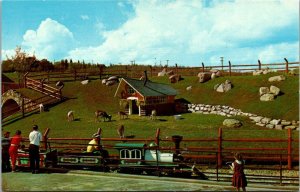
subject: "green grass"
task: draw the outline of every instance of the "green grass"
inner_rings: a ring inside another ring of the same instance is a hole
[[[140,117],[136,115],[129,116],[129,119],[123,120],[119,120],[117,113],[119,110],[119,100],[113,96],[118,86],[116,85],[109,87],[102,85],[100,80],[92,80],[88,85],[82,85],[80,81],[72,82],[66,82],[63,91],[63,95],[70,98],[62,103],[53,107],[47,112],[40,114],[36,113],[3,127],[4,131],[8,130],[14,132],[18,129],[22,130],[23,136],[27,137],[33,124],[38,124],[41,131],[50,128],[50,132],[49,137],[71,137],[90,138],[92,134],[96,132],[98,128],[102,128],[103,132],[103,137],[118,137],[117,133],[117,129],[120,124],[124,124],[125,128],[125,135],[133,135],[137,138],[154,138],[156,129],[160,127],[161,133],[160,138],[169,138],[173,135],[181,135],[185,138],[217,138],[219,128],[223,127],[223,138],[287,138],[287,130],[272,130],[254,125],[248,118],[237,116],[232,118],[242,120],[243,126],[239,128],[225,128],[222,123],[226,117],[214,115],[208,115],[189,113],[182,115],[183,119],[175,121],[173,116],[159,116],[157,121],[152,121],[147,117]],[[260,86],[271,86],[267,79],[274,74],[260,76],[245,76],[223,77],[218,78],[205,83],[197,83],[197,77],[184,77],[184,80],[176,84],[170,84],[167,77],[154,77],[150,80],[169,84],[179,91],[177,98],[184,98],[192,103],[217,104],[227,105],[240,109],[244,112],[249,112],[270,117],[291,120],[298,120],[299,111],[298,108],[298,77],[292,76],[288,76],[286,81],[271,84],[280,87],[284,94],[280,96],[273,102],[260,102],[258,90]],[[233,83],[234,88],[226,93],[218,93],[213,90],[214,85],[225,81],[227,78]],[[104,110],[113,115],[113,120],[110,122],[95,122],[94,113],[98,109]],[[67,122],[66,115],[69,110],[74,111],[76,121],[71,122]],[[217,142],[212,143],[204,142],[198,145],[205,146],[216,146]],[[186,91],[185,88],[190,85],[194,86],[191,92]],[[237,145],[234,143],[226,142],[222,145],[227,146]],[[250,143],[254,147],[261,147],[261,143]],[[298,132],[294,131],[293,137],[298,140]],[[268,143],[267,146],[279,146],[276,143]],[[238,146],[247,147],[249,142]],[[280,146],[286,147],[286,142]],[[32,94],[32,91],[28,91],[28,95]]]

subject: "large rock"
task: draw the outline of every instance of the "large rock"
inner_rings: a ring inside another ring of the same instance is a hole
[[[206,72],[202,72],[198,73],[198,75],[200,84],[201,83],[203,83],[211,79],[211,74]]]
[[[280,120],[274,119],[270,121],[270,124],[274,125],[278,125],[279,124],[281,120],[279,119]]]
[[[277,87],[272,85],[270,87],[270,93],[272,93],[276,96],[279,95],[280,91],[281,90]]]
[[[239,120],[233,119],[226,119],[223,121],[223,125],[229,127],[236,128],[242,126],[242,124]]]
[[[173,70],[171,70],[165,73],[169,76],[172,75],[174,75],[174,74]]]
[[[270,89],[267,87],[260,87],[259,92],[260,96],[261,96],[265,94],[270,93]]]
[[[268,81],[270,82],[281,81],[285,80],[285,76],[281,75],[277,76],[274,76],[269,78]]]
[[[231,88],[232,90],[232,85],[230,81],[228,80],[226,80],[225,83],[220,84],[216,89],[217,92],[228,92]]]
[[[211,79],[215,79],[216,77],[216,73],[212,73],[211,75]]]
[[[192,86],[188,86],[186,89],[187,91],[191,91],[192,90]]]
[[[274,95],[272,94],[265,94],[260,97],[260,101],[273,101],[274,99]]]
[[[268,118],[266,117],[262,119],[261,122],[267,124],[271,121],[271,118]]]
[[[109,81],[118,81],[118,77],[116,76],[112,76],[107,79]]]
[[[107,81],[106,84],[107,86],[111,86],[117,83],[117,81]]]
[[[103,79],[102,81],[102,85],[103,83],[105,85],[107,81],[107,79]]]
[[[261,75],[263,72],[263,70],[255,70],[257,71],[253,71],[253,76]]]

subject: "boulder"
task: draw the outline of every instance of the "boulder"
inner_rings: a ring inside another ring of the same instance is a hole
[[[232,85],[230,81],[228,80],[226,80],[225,83],[220,84],[216,89],[217,92],[228,92],[232,87]]]
[[[270,87],[270,93],[272,93],[276,96],[279,95],[280,91],[281,90],[277,87],[272,85]]]
[[[281,125],[288,126],[292,124],[290,121],[281,121]]]
[[[297,126],[293,126],[291,125],[289,126],[285,126],[284,129],[289,129],[289,128],[293,130],[297,129]]]
[[[267,124],[271,121],[271,119],[266,117],[262,119],[261,122]]]
[[[201,72],[198,74],[199,80],[200,81],[198,82],[203,83],[211,79],[211,74],[206,72]]]
[[[274,99],[274,95],[272,94],[265,94],[260,97],[260,101],[273,101]]]
[[[272,124],[268,124],[267,123],[266,128],[272,129],[276,126]]]
[[[263,127],[267,124],[261,123],[256,123],[256,125]]]
[[[261,70],[255,70],[257,71],[253,71],[253,76],[260,75],[264,72]]]
[[[223,125],[228,127],[237,128],[242,126],[242,124],[239,120],[233,119],[226,119],[223,121]]]
[[[179,81],[179,77],[176,73],[175,75],[171,75],[169,78],[169,79],[171,83],[175,83]]]
[[[285,76],[281,75],[277,76],[274,76],[269,78],[268,81],[270,82],[281,81],[285,80]]]
[[[270,89],[267,87],[260,87],[259,92],[260,96],[261,96],[265,94],[270,93]]]
[[[281,125],[275,125],[275,129],[282,130],[283,128],[283,126]]]
[[[219,70],[215,73],[216,75],[216,77],[220,77],[222,75],[220,71]]]
[[[280,120],[274,119],[269,122],[269,123],[273,125],[278,125],[280,122]]]

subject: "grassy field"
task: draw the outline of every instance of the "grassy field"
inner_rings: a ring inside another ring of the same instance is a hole
[[[41,132],[50,127],[50,137],[79,137],[89,138],[99,128],[103,128],[103,137],[118,137],[117,132],[117,127],[122,123],[125,127],[125,135],[133,135],[137,138],[154,138],[157,127],[161,129],[161,138],[169,138],[173,135],[181,135],[185,138],[216,138],[218,134],[218,128],[223,127],[223,138],[287,138],[287,130],[272,130],[256,126],[247,118],[238,116],[233,118],[241,120],[243,124],[242,128],[228,129],[221,124],[226,117],[214,115],[208,115],[187,113],[182,115],[183,119],[175,121],[173,116],[159,116],[157,121],[152,121],[147,117],[140,117],[136,115],[129,116],[129,119],[119,120],[117,113],[119,110],[119,99],[114,97],[117,85],[109,87],[102,85],[100,79],[92,80],[88,85],[82,85],[80,81],[72,82],[66,82],[63,91],[63,95],[68,98],[66,101],[49,109],[49,111],[41,114],[36,113],[3,127],[4,130],[14,132],[18,129],[22,130],[23,135],[27,137],[33,124],[39,125]],[[221,77],[202,84],[197,82],[197,77],[188,77],[176,84],[170,84],[167,77],[154,77],[150,79],[157,82],[169,84],[179,91],[177,98],[183,98],[192,103],[217,104],[228,105],[232,107],[240,109],[244,112],[249,112],[269,117],[290,120],[299,120],[299,110],[299,95],[299,76],[287,76],[286,81],[272,83],[268,82],[268,78],[278,74],[270,74],[259,76],[243,76]],[[270,102],[259,102],[259,87],[274,85],[278,87],[282,90],[283,94],[274,101]],[[95,122],[94,113],[97,109],[104,110],[113,115],[112,122]],[[233,84],[234,88],[226,93],[218,93],[213,90],[214,85],[225,81],[228,78]],[[75,121],[71,122],[67,122],[66,115],[69,110],[75,111]],[[32,91],[28,91],[22,89],[22,94],[33,95]],[[186,87],[192,85],[193,87],[191,92],[186,91]],[[254,146],[260,146],[261,143],[250,143]],[[294,132],[294,137],[298,139],[298,132]],[[231,143],[224,143],[224,146],[234,145]],[[210,146],[210,143],[204,143],[203,146]],[[269,146],[276,145],[270,142]]]

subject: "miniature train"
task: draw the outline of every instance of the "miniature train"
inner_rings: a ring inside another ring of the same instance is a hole
[[[81,152],[83,153],[66,152],[54,150],[46,152],[41,151],[40,155],[41,163],[41,167],[57,167],[71,169],[90,169],[102,171],[111,171],[125,173],[140,174],[182,177],[190,177],[202,179],[206,179],[208,178],[194,166],[184,163],[183,158],[179,153],[163,153],[157,149],[156,145],[152,143],[148,146],[142,143],[125,143],[116,143],[112,148],[118,151],[118,155],[114,157],[110,156],[107,150],[103,149],[92,153]],[[29,154],[25,151],[20,151],[16,166],[23,167],[29,167]]]

